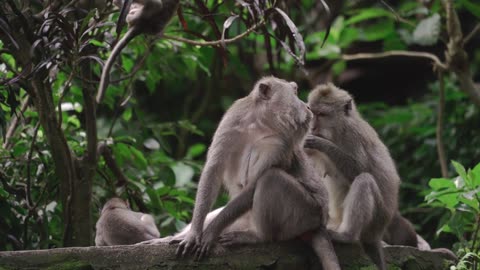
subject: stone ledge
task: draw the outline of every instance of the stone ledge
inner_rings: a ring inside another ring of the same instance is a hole
[[[197,263],[191,259],[176,259],[175,254],[176,245],[131,246],[85,247],[60,248],[56,249],[6,252],[0,252],[0,269],[130,269],[216,269],[271,269],[280,270],[303,269],[321,269],[314,253],[308,246],[301,242],[294,241],[286,243],[249,246],[235,248],[228,250],[218,246],[208,258]],[[448,265],[452,263],[452,258],[443,253],[428,251],[421,251],[415,248],[395,246],[385,247],[386,258],[389,265],[389,270],[397,269],[408,270],[420,269],[439,270],[448,269]],[[359,247],[355,245],[335,244],[335,248],[343,270],[375,269]]]

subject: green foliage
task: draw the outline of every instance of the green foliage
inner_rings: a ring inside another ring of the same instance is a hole
[[[425,198],[429,206],[444,209],[445,211],[438,233],[444,232],[454,234],[460,241],[456,246],[460,255],[464,254],[456,265],[450,269],[470,269],[480,258],[479,248],[480,246],[478,232],[480,228],[480,211],[479,207],[480,201],[480,162],[472,169],[467,170],[459,163],[452,160],[452,164],[458,176],[451,178],[435,178],[430,180],[429,184],[431,188],[430,192]]]

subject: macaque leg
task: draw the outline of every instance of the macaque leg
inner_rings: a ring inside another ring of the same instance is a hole
[[[372,223],[374,215],[375,208],[382,204],[379,200],[380,196],[380,191],[376,183],[371,175],[367,173],[363,173],[355,178],[344,201],[344,209],[342,221],[337,231],[331,233],[333,239],[340,242],[344,242],[349,243],[361,241],[361,236],[365,229]]]
[[[276,169],[270,169],[261,176],[258,180],[253,200],[252,211],[252,219],[254,227],[257,229],[259,237],[264,241],[277,241],[293,239],[306,232],[317,229],[323,226],[323,216],[322,209],[315,200],[312,194],[309,194],[301,184],[293,177],[282,170]]]
[[[334,240],[341,242],[361,242],[364,249],[367,254],[377,266],[380,270],[385,270],[386,268],[381,240],[386,226],[386,221],[382,223],[382,219],[388,220],[381,215],[382,202],[379,189],[372,175],[367,173],[362,173],[355,178],[346,197],[344,202],[345,206],[342,222],[337,232],[331,231],[330,234]]]

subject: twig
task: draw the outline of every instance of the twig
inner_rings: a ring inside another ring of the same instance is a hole
[[[68,78],[63,87],[63,90],[58,102],[58,128],[61,129],[61,127],[63,120],[63,116],[62,112],[61,105],[66,94],[70,88],[72,80],[73,80],[74,73],[75,73],[73,69],[71,73],[70,73]]]
[[[31,143],[29,152],[27,158],[27,162],[26,167],[27,165],[26,171],[27,169],[26,189],[26,200],[29,210],[32,210],[33,201],[31,197],[31,162],[33,154],[33,150],[35,145],[37,136],[40,126],[40,122],[38,122],[35,127]]]
[[[463,45],[467,44],[480,30],[480,23],[478,24],[477,24],[471,32],[465,37],[463,41]]]
[[[400,16],[400,13],[399,15],[397,11],[386,2],[383,0],[379,1],[385,6],[394,14],[397,21],[402,22],[411,26],[415,26],[415,24],[413,22],[409,21],[406,19]]]
[[[28,210],[28,212],[24,220],[24,248],[28,247],[27,246],[28,240],[28,222],[30,218],[35,212],[35,208],[31,205],[33,205],[33,201],[31,195],[31,168],[30,170],[31,161],[33,153],[33,149],[35,144],[38,131],[40,127],[40,122],[38,122],[35,127],[35,128],[29,152],[27,158],[27,175],[25,192],[26,194],[26,202]]]
[[[261,21],[248,29],[243,33],[236,36],[232,38],[228,39],[212,41],[197,41],[184,38],[180,37],[167,35],[163,35],[163,39],[164,38],[177,41],[182,42],[193,45],[200,46],[221,46],[222,44],[226,44],[233,43],[237,41],[246,36],[257,29],[257,28],[265,23],[264,21]]]
[[[390,51],[378,53],[361,53],[349,55],[345,54],[341,56],[342,59],[347,61],[356,60],[373,59],[390,57],[399,56],[414,57],[421,58],[425,58],[429,59],[433,61],[435,65],[442,69],[446,70],[447,66],[435,55],[430,53],[424,52],[402,51],[398,51],[394,50]]]
[[[106,165],[108,166],[114,175],[117,179],[117,186],[123,186],[127,183],[129,182],[128,178],[125,176],[119,167],[109,147],[104,143],[100,143],[98,147],[98,155],[102,155],[104,157]]]
[[[439,100],[437,112],[436,138],[437,144],[437,152],[438,154],[442,177],[447,179],[448,175],[447,159],[444,146],[442,134],[443,130],[443,122],[445,107],[445,94],[444,79],[444,75],[442,71],[438,71],[439,89]]]
[[[23,101],[21,107],[19,115],[17,114],[14,115],[8,128],[5,136],[5,140],[2,146],[6,149],[10,149],[11,145],[10,144],[10,140],[13,136],[14,133],[18,126],[19,122],[19,116],[20,115],[24,115],[23,114],[26,110],[30,102],[30,97],[28,94],[27,96]]]

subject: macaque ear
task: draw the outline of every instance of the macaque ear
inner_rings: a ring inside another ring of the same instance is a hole
[[[352,109],[352,99],[351,99],[349,100],[348,100],[346,104],[344,106],[344,111],[346,115],[349,115]]]
[[[267,100],[271,98],[272,94],[272,89],[269,85],[264,83],[260,83],[258,87],[259,93],[259,97],[265,100]]]

